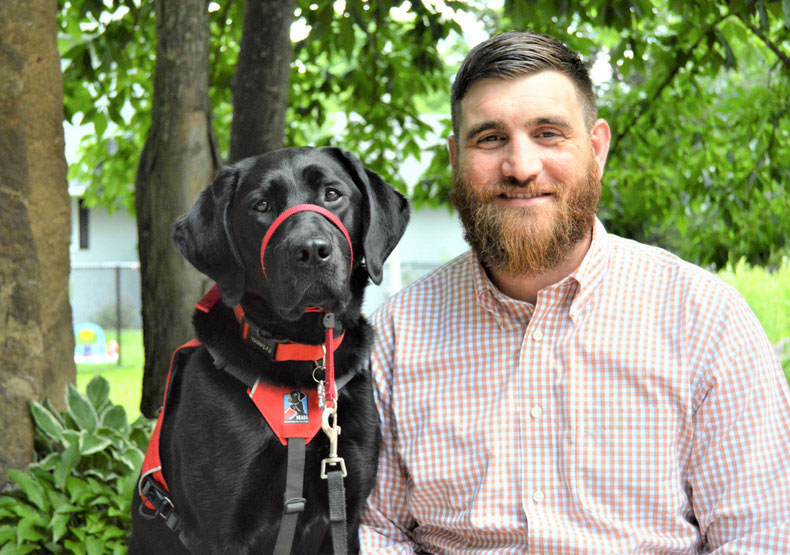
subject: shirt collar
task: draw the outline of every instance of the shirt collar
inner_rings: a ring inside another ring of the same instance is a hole
[[[576,293],[570,308],[570,316],[574,319],[608,271],[609,237],[601,221],[596,217],[594,222],[591,245],[580,265],[567,277],[551,287],[558,287],[572,279],[578,285]],[[473,253],[469,251],[468,258],[471,268],[475,296],[481,307],[496,313],[503,302],[514,302],[496,288],[486,273],[484,267]]]
[[[596,217],[594,222],[591,245],[582,262],[566,279],[574,279],[579,286],[570,308],[570,315],[573,320],[590,298],[592,294],[608,272],[609,250],[610,239],[601,221]]]

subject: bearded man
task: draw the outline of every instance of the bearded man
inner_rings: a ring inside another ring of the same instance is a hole
[[[498,35],[472,49],[458,72],[451,93],[453,135],[448,141],[454,179],[452,197],[472,249],[391,298],[372,317],[378,335],[371,362],[382,432],[378,479],[360,529],[362,553],[566,553],[593,554],[786,553],[790,542],[790,391],[768,339],[742,297],[711,274],[662,250],[608,234],[596,214],[610,138],[609,124],[597,117],[590,77],[579,56],[549,36],[513,31]]]

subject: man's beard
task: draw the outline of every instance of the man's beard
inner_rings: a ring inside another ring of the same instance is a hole
[[[533,276],[555,268],[566,260],[575,246],[591,232],[601,193],[601,188],[596,161],[591,156],[584,175],[573,183],[560,185],[547,183],[521,186],[522,191],[550,191],[554,196],[553,207],[546,206],[511,208],[495,204],[494,200],[501,192],[520,188],[517,184],[504,184],[485,187],[481,190],[474,190],[460,172],[453,171],[453,187],[450,194],[450,199],[458,211],[465,230],[465,238],[481,261],[488,267],[513,276]]]

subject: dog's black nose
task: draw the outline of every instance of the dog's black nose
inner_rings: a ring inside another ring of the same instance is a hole
[[[332,246],[330,242],[323,238],[317,237],[313,237],[296,247],[294,253],[296,261],[301,264],[307,266],[318,266],[327,262],[332,254]]]

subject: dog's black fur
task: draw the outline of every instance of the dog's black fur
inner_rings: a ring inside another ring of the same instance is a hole
[[[312,305],[334,313],[337,318],[336,335],[342,326],[346,336],[335,354],[336,377],[350,373],[354,376],[341,391],[338,403],[339,455],[344,458],[349,473],[345,480],[350,552],[357,552],[360,514],[375,478],[378,444],[378,425],[366,363],[374,333],[361,313],[364,289],[370,280],[381,283],[383,263],[402,235],[408,220],[407,200],[349,152],[330,147],[286,149],[247,159],[221,170],[212,184],[203,191],[193,208],[176,222],[172,239],[188,261],[216,282],[223,300],[208,313],[196,311],[193,321],[197,336],[205,345],[191,352],[170,387],[160,444],[163,472],[182,525],[184,546],[178,535],[166,528],[163,519],[146,520],[137,515],[141,500],[135,491],[130,553],[267,554],[273,549],[283,510],[287,448],[281,444],[246,394],[246,385],[217,367],[205,344],[245,377],[298,388],[314,388],[313,362],[274,362],[241,341],[239,326],[230,307],[240,303],[249,319],[274,334],[300,343],[321,344],[325,340],[320,313],[304,313]],[[307,506],[299,518],[292,554],[332,553],[326,482],[320,478],[320,463],[328,454],[328,440],[321,431],[306,447],[304,490]],[[353,269],[349,269],[349,246],[341,232],[323,216],[304,211],[284,221],[272,237],[264,259],[268,280],[261,271],[260,246],[264,234],[277,215],[295,204],[317,204],[333,212],[347,228],[353,244]]]

